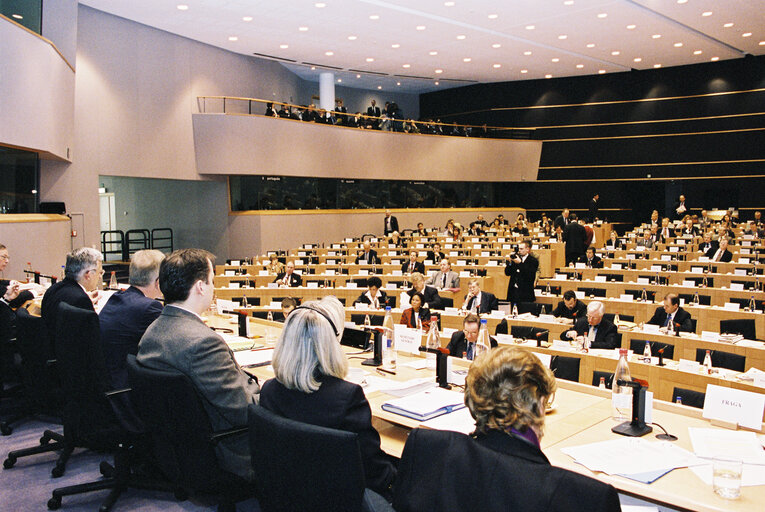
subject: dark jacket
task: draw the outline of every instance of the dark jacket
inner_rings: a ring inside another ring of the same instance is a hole
[[[302,282],[302,278],[298,273],[293,272],[288,279],[289,283],[287,284],[291,287],[297,287],[301,286]],[[281,272],[283,273],[279,273],[273,282],[278,283],[282,282],[282,280],[287,276],[286,272]]]
[[[694,332],[691,315],[681,307],[678,307],[674,314],[673,323],[673,330],[677,331]],[[654,314],[650,320],[647,323],[652,325],[665,326],[667,315],[662,305],[656,309]]]
[[[504,274],[511,277],[508,284],[507,299],[514,303],[521,302],[535,302],[534,287],[537,271],[539,267],[539,261],[533,255],[529,254],[525,261],[517,264],[511,261],[506,264]]]
[[[460,330],[453,333],[447,348],[449,350],[449,354],[455,357],[462,358],[463,354],[467,352],[467,346],[466,337],[464,331]],[[497,342],[494,337],[490,336],[490,342],[491,348],[497,347]]]
[[[492,294],[488,292],[482,290],[480,294],[481,300],[478,306],[478,313],[484,313],[499,309],[498,299]],[[471,298],[467,305],[468,310],[472,309],[473,303],[471,302],[475,302],[475,298]]]
[[[423,308],[427,304],[428,309],[441,309],[442,302],[440,297],[436,288],[432,286],[426,285],[421,292],[424,298]],[[410,298],[417,292],[412,288],[406,292]]]
[[[552,313],[555,317],[559,317],[571,319],[576,319],[585,318],[586,316],[587,307],[582,301],[577,299],[577,301],[574,308],[570,310],[566,307],[564,301],[559,301],[557,306]]]
[[[584,254],[586,247],[585,242],[587,235],[585,228],[577,222],[572,222],[567,225],[563,232],[563,239],[565,242],[565,253],[568,255],[579,255]]]
[[[583,263],[591,268],[603,268],[603,264],[602,260],[599,256],[595,255],[592,260],[588,260],[586,253],[585,255],[579,257],[577,261],[579,263]]]
[[[409,273],[418,272],[424,275],[425,271],[425,267],[423,262],[415,261],[413,265],[413,269],[411,272],[409,271],[411,260],[406,260],[402,265],[401,269],[402,273]]]
[[[74,280],[66,278],[52,285],[44,294],[41,305],[41,316],[46,327],[48,334],[51,338],[56,331],[56,319],[59,303],[64,302],[74,307],[94,311],[94,307],[90,298],[83,288]]]
[[[377,253],[374,249],[370,249],[369,252],[368,259],[364,259],[365,252],[362,250],[357,257],[355,261],[356,264],[376,264],[380,262],[378,258]]]
[[[611,322],[603,317],[597,327],[595,338],[590,347],[594,349],[611,349],[620,347],[620,340],[616,326]],[[586,317],[578,319],[575,323],[574,330],[581,336],[587,336],[589,331],[589,323]],[[569,339],[564,331],[561,337],[564,339]]]

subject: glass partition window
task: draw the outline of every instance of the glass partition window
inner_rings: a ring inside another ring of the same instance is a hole
[[[22,25],[36,33],[41,34],[42,24],[42,0],[0,0],[0,14]]]
[[[38,211],[39,165],[39,160],[36,153],[8,148],[0,147],[0,213],[34,213]]]

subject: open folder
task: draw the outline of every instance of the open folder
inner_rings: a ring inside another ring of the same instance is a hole
[[[438,387],[434,387],[411,395],[391,400],[382,404],[383,410],[421,421],[424,421],[465,407],[463,394],[446,390]]]

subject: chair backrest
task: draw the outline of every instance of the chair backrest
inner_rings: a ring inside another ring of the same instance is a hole
[[[598,387],[600,382],[600,379],[603,378],[607,389],[611,389],[613,381],[614,373],[610,372],[597,371],[593,371],[592,385]]]
[[[128,380],[132,389],[131,398],[137,413],[143,422],[150,436],[156,464],[166,478],[183,489],[217,493],[227,478],[235,477],[220,469],[209,437],[213,432],[209,419],[201,401],[190,379],[180,372],[151,369],[138,364],[134,355],[127,355]]]
[[[368,314],[360,313],[351,314],[351,321],[357,325],[363,325],[365,318]],[[382,326],[384,319],[384,315],[369,314],[370,321],[371,325]]]
[[[579,380],[579,373],[581,360],[575,357],[557,356],[553,356],[550,364],[550,368],[553,372],[556,378],[578,382]]]
[[[673,388],[672,400],[676,402],[679,397],[683,406],[684,405],[704,409],[705,393],[703,392],[676,387]]]
[[[542,341],[548,341],[549,335],[549,330],[544,328],[539,327],[527,326],[517,326],[513,325],[515,326],[511,326],[511,333],[513,337],[536,340],[537,333],[543,333],[540,337]]]
[[[713,366],[741,372],[745,372],[745,356],[717,350],[711,350],[711,358]],[[705,356],[706,350],[702,348],[696,348],[696,361],[703,364]]]
[[[502,319],[497,325],[495,328],[495,334],[508,334],[508,323],[506,319]]]
[[[537,303],[533,302],[520,302],[517,304],[518,314],[530,313],[536,316],[540,315],[542,304]]]
[[[630,339],[630,349],[636,354],[642,354],[644,351],[646,341],[648,341],[651,349],[651,355],[658,358],[658,351],[663,348],[664,350],[663,357],[667,359],[674,359],[674,345],[669,344],[658,341],[643,340],[639,339]]]
[[[60,416],[63,396],[56,368],[47,363],[55,358],[42,318],[37,316],[30,315],[26,308],[18,308],[16,313],[17,333],[17,345],[21,359],[21,374],[25,397],[29,400],[33,410],[47,412],[56,416]]]
[[[694,299],[694,294],[679,294],[679,298],[684,300],[687,305],[692,304]],[[700,305],[711,305],[711,296],[699,294],[699,301]]]
[[[441,303],[442,307],[446,308],[447,307],[453,307],[454,305],[454,299],[451,297],[441,297]]]
[[[620,321],[633,322],[634,322],[634,316],[632,315],[620,315]],[[615,313],[605,313],[603,318],[613,323],[615,317]]]
[[[255,474],[255,484],[260,505],[264,512],[308,510],[315,512],[360,511],[365,486],[364,471],[356,433],[338,430],[302,423],[282,417],[260,406],[252,404],[248,408],[248,417],[252,462]]]
[[[720,320],[720,333],[734,333],[743,335],[745,339],[754,340],[756,339],[756,328],[754,319],[732,319],[728,320]]]

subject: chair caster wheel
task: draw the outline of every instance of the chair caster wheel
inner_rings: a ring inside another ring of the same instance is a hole
[[[4,461],[3,465],[4,469],[8,469],[12,468],[15,464],[16,462],[16,458],[10,457],[9,457]]]
[[[62,477],[65,471],[65,468],[57,466],[56,466],[52,469],[51,474],[53,478],[57,478]]]
[[[51,510],[56,510],[60,508],[62,503],[62,502],[61,498],[53,497],[52,498],[48,500],[47,505],[48,509]]]
[[[108,478],[112,476],[114,472],[114,467],[106,461],[102,461],[99,466],[99,470],[102,475],[103,476]]]
[[[7,423],[3,422],[1,423],[0,424],[0,432],[3,436],[7,436],[11,434],[13,432],[13,428],[8,425]]]
[[[50,438],[44,435],[44,436],[40,438],[39,443],[41,445],[47,445],[51,440]]]

